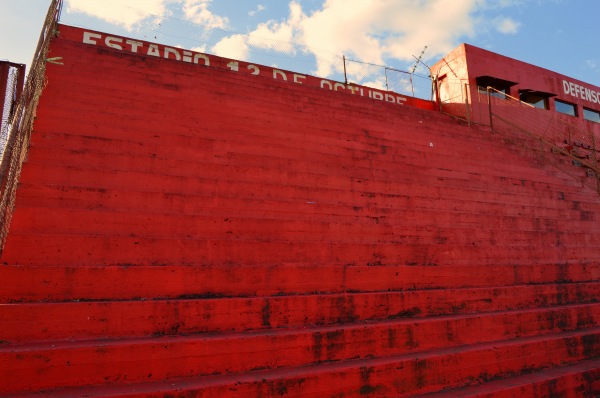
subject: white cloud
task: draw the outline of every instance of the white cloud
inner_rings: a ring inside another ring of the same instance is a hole
[[[380,67],[366,64],[359,62],[355,62],[351,60],[346,60],[346,69],[348,80],[355,83],[360,83],[366,86],[382,89],[385,89],[385,77]]]
[[[237,34],[223,39],[213,46],[211,50],[214,54],[222,57],[236,59],[240,60],[247,59],[249,48],[247,35],[243,35]]]
[[[206,45],[203,45],[196,47],[190,49],[195,52],[205,53],[207,52],[207,48]]]
[[[265,49],[270,49],[289,54],[293,54],[294,50],[293,41],[294,43],[294,28],[290,24],[271,21],[259,25],[248,37],[249,42],[252,46]]]
[[[405,61],[413,61],[413,55],[418,55],[424,47],[429,46],[425,57],[432,57],[446,53],[457,45],[456,39],[461,36],[473,34],[475,21],[471,15],[483,0],[398,0],[394,1],[380,0],[326,0],[320,10],[306,14],[298,0],[291,0],[289,17],[283,21],[271,21],[260,25],[251,35],[281,42],[292,41],[305,46],[317,55],[317,68],[314,73],[320,76],[330,76],[336,69],[334,57],[318,55],[319,51],[339,56],[348,55],[370,63],[384,64],[386,59],[394,58]]]
[[[212,1],[213,0],[183,0],[183,4],[182,9],[186,18],[192,22],[206,26],[208,28],[226,28],[229,22],[227,18],[213,14],[208,8]]]
[[[249,11],[248,14],[250,16],[254,16],[258,13],[265,10],[266,8],[266,7],[260,4],[257,7],[257,9]]]
[[[133,29],[133,26],[152,16],[162,16],[167,12],[166,7],[166,0],[111,0],[101,1],[79,0],[69,0],[66,4],[66,12],[79,12],[94,16],[103,20],[123,26],[129,30]]]
[[[122,26],[131,31],[135,25],[150,17],[155,17],[155,21],[160,22],[162,16],[170,14],[167,7],[168,4],[177,4],[181,6],[185,19],[204,26],[207,28],[226,28],[229,22],[227,18],[212,13],[209,9],[212,0],[105,0],[101,1],[83,0],[69,0],[65,2],[66,6],[66,12],[80,12],[97,17],[108,22],[117,24]]]
[[[361,82],[361,85],[372,88],[380,90],[387,90],[388,88],[387,86],[384,78],[379,77],[374,80]]]
[[[294,54],[294,27],[287,22],[280,23],[273,21],[259,24],[257,28],[250,34],[246,35],[236,34],[226,37],[213,46],[211,50],[217,55],[243,60],[248,58],[250,47],[272,50],[290,55]]]
[[[505,34],[516,34],[518,31],[520,27],[520,23],[517,22],[510,18],[497,18],[494,22],[498,31]]]

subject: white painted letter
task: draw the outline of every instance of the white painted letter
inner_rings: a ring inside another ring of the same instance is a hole
[[[293,78],[294,83],[302,84],[302,81],[297,80],[300,79],[306,79],[306,76],[298,74],[294,74],[294,80]]]
[[[351,91],[353,95],[358,91],[360,90],[360,88],[355,86],[348,85],[347,88],[348,89]]]
[[[567,81],[563,80],[563,89],[565,94],[569,94],[570,89],[569,87],[569,83]]]
[[[192,61],[192,52],[188,51],[183,51],[183,60],[184,62],[191,63]]]
[[[254,65],[248,65],[247,68],[252,71],[251,74],[252,75],[259,75],[260,71],[258,67]]]
[[[227,65],[231,70],[236,72],[239,71],[239,62],[236,61],[232,61],[227,64]]]
[[[383,100],[384,98],[383,94],[379,92],[374,91],[373,94],[373,98],[379,100]]]
[[[331,82],[327,80],[321,80],[320,85],[320,86],[323,90],[325,87],[326,84],[330,90],[333,90],[333,87]]]
[[[130,45],[131,46],[131,50],[133,53],[137,53],[139,47],[143,47],[143,43],[138,41],[130,40],[126,40],[126,44]]]
[[[147,55],[158,57],[160,57],[160,53],[157,45],[155,44],[150,44],[148,50]]]
[[[282,76],[284,81],[287,81],[287,78],[286,74],[282,71],[275,69],[273,69],[273,77],[276,81],[278,75]]]
[[[120,50],[123,50],[122,46],[115,43],[122,43],[124,39],[115,37],[107,36],[105,40],[105,42],[106,46]]]
[[[394,96],[391,95],[386,93],[385,96],[385,101],[387,102],[396,103]]]
[[[83,37],[83,43],[88,44],[97,45],[96,39],[101,39],[102,36],[99,34],[97,34],[89,32],[84,32]]]
[[[344,84],[340,83],[335,83],[334,86],[334,91],[338,91],[338,88],[341,88],[345,90],[346,88]]]
[[[575,93],[575,85],[571,82],[569,82],[569,87],[570,89],[569,94],[573,96],[577,95]]]
[[[196,54],[194,57],[194,63],[197,64],[199,63],[199,59],[203,59],[204,61],[205,66],[210,66],[210,62],[209,58],[205,55],[201,54]]]
[[[164,58],[169,59],[169,54],[173,54],[175,55],[175,59],[179,61],[180,59],[181,61],[181,56],[177,50],[173,48],[165,47],[164,52]]]

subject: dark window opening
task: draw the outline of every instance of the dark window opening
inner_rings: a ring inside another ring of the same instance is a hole
[[[537,91],[529,90],[521,90],[519,94],[520,98],[519,99],[523,102],[531,105],[537,108],[542,109],[549,109],[549,98],[555,94],[551,94]]]
[[[590,121],[598,123],[600,123],[600,112],[585,108],[583,108],[583,113],[584,119]]]
[[[476,83],[482,93],[487,91],[487,87],[491,87],[490,95],[505,99],[510,92],[510,88],[518,83],[510,81],[485,75],[487,76],[480,76],[476,78]]]
[[[577,108],[575,104],[573,104],[566,102],[558,100],[555,100],[555,107],[556,111],[564,114],[576,117],[577,115]]]

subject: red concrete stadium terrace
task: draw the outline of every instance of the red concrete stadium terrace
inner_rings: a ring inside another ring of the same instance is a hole
[[[465,44],[431,68],[437,79],[437,99],[430,101],[83,29],[56,24],[60,2],[54,1],[41,39],[41,74],[29,73],[44,84],[28,84],[14,113],[17,122],[35,114],[32,132],[11,123],[24,145],[14,208],[9,205],[1,218],[8,231],[0,262],[0,397],[600,397],[600,197],[597,186],[599,88]],[[550,129],[541,139],[520,126],[528,120],[573,126]],[[38,104],[28,113],[24,98],[32,87],[43,87]],[[3,161],[3,202],[9,185]],[[4,158],[18,158],[10,146]]]

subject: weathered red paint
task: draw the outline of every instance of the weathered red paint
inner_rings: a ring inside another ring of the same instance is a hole
[[[206,54],[144,41],[136,40],[95,31],[78,29],[67,26],[61,26],[61,37],[67,40],[110,49],[145,57],[162,58],[193,65],[219,69],[246,76],[265,77],[293,84],[309,86],[332,91],[344,93],[400,106],[406,105],[430,110],[434,109],[433,102],[390,92],[353,84],[347,84],[289,71],[216,56],[211,54]]]
[[[435,112],[321,88],[311,76],[294,83],[292,73],[259,76],[231,71],[225,60],[210,56],[210,66],[162,58],[113,47],[128,40],[95,32],[96,44],[82,43],[84,30],[62,26],[50,49],[65,65],[48,64],[48,85],[42,95],[27,160],[23,168],[13,220],[0,268],[0,395],[43,393],[51,396],[346,397],[408,396],[482,383],[490,389],[452,391],[470,396],[510,397],[516,390],[533,397],[574,390],[597,394],[600,345],[600,246],[597,222],[600,199],[597,192],[483,130],[470,129]],[[150,49],[151,43],[141,42],[136,49]]]
[[[25,267],[15,265],[2,267],[3,283],[0,293],[0,302],[70,301],[80,299],[87,301],[108,299],[121,300],[155,297],[168,298],[191,297],[234,297],[279,296],[284,294],[305,295],[314,292],[332,293],[405,291],[439,289],[480,288],[483,293],[492,287],[520,285],[549,285],[553,283],[574,283],[573,288],[577,288],[581,284],[593,283],[600,278],[600,266],[596,264],[558,264],[512,265],[485,267],[475,265],[459,266],[370,266],[327,264],[281,264],[273,266],[257,266],[236,265],[237,273],[232,273],[230,268],[215,264],[191,267],[166,265],[160,266],[97,266],[89,267],[49,265]]]
[[[467,101],[473,105],[473,117],[475,121],[487,123],[487,99],[478,102],[477,86],[476,81],[477,77],[489,76],[514,83],[506,93],[518,99],[522,91],[528,91],[544,93],[549,95],[548,111],[544,116],[548,118],[559,118],[577,127],[594,133],[597,139],[600,138],[600,124],[583,119],[583,108],[600,112],[600,87],[575,79],[553,71],[467,44],[462,44],[444,57],[432,67],[432,74],[440,77],[440,94],[446,98],[455,98],[459,101],[464,102],[463,92],[465,83],[469,85],[469,97]],[[555,111],[555,103],[556,99],[576,105],[577,109],[577,117],[568,116]]]
[[[517,311],[513,317],[491,315],[480,320],[475,317],[463,317],[413,324],[402,322],[364,325],[320,327],[317,331],[309,329],[258,333],[175,337],[97,342],[50,342],[10,353],[2,353],[1,372],[13,374],[11,378],[0,380],[0,390],[10,392],[23,389],[49,389],[66,385],[79,386],[117,382],[126,375],[129,382],[154,381],[176,377],[209,376],[216,374],[239,373],[254,369],[273,369],[304,365],[310,363],[344,362],[349,374],[345,375],[327,366],[321,366],[326,373],[315,377],[314,383],[329,372],[353,384],[351,374],[358,371],[360,366],[373,366],[379,380],[373,380],[373,387],[384,393],[424,392],[438,389],[440,385],[455,385],[466,377],[485,378],[484,374],[495,375],[521,371],[524,365],[522,355],[526,356],[526,363],[533,369],[555,364],[567,363],[586,358],[589,354],[578,348],[574,349],[570,345],[584,345],[579,340],[588,338],[586,349],[595,352],[600,348],[600,328],[593,328],[584,331],[560,332],[578,326],[576,321],[566,322],[570,313],[565,313],[561,327],[553,326],[554,314],[549,314],[546,322],[530,325],[539,316],[547,316],[542,312],[521,316]],[[34,380],[28,378],[29,370],[22,365],[36,365],[41,375]],[[444,361],[455,364],[455,374],[444,373]],[[412,364],[423,360],[423,369],[411,369]],[[390,380],[404,380],[402,385],[390,386]],[[420,370],[426,382],[421,382],[415,376]],[[516,342],[508,340],[509,336],[518,336],[521,341]],[[498,331],[498,324],[507,323],[506,329]],[[594,322],[600,320],[600,312],[596,312]],[[545,354],[546,349],[554,351],[552,356]],[[398,340],[406,340],[407,344],[398,344]],[[536,326],[547,330],[540,333]],[[441,352],[426,352],[436,348]],[[168,366],[164,366],[164,361],[170,361]],[[527,327],[523,331],[521,321]]]

